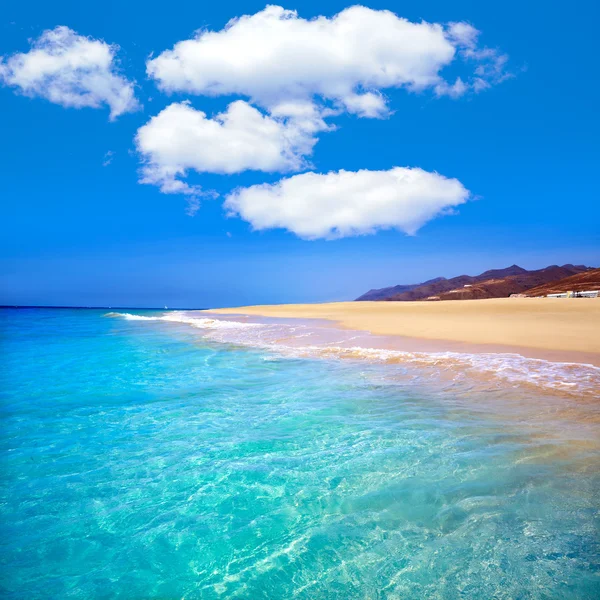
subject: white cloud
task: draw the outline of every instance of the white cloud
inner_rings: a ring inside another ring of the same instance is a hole
[[[273,185],[265,184],[237,189],[227,196],[225,206],[231,216],[239,216],[258,230],[277,228],[286,229],[304,239],[330,239],[376,233],[377,230],[394,228],[411,235],[434,217],[447,213],[470,198],[470,192],[456,179],[450,179],[436,173],[416,168],[396,167],[387,171],[360,170],[356,172],[343,171],[321,174],[309,172],[281,180]]]
[[[475,47],[480,33],[478,30],[468,23],[462,22],[452,22],[447,25],[447,38],[456,45],[462,47]]]
[[[230,104],[225,112],[210,118],[203,112],[195,109],[187,103],[172,103],[138,130],[135,143],[143,161],[141,182],[160,186],[163,193],[181,193],[191,196],[203,195],[199,186],[190,185],[181,180],[190,169],[200,172],[231,174],[246,170],[254,170],[267,172],[296,170],[306,167],[305,156],[310,155],[316,140],[312,132],[320,125],[312,113],[299,105],[283,107],[285,114],[294,114],[293,118],[276,118],[265,115],[244,101],[239,100]]]
[[[479,31],[467,23],[414,23],[385,10],[374,10],[361,6],[352,6],[329,18],[302,19],[297,12],[268,5],[264,10],[231,20],[221,31],[199,30],[192,39],[182,41],[146,63],[148,75],[155,79],[161,90],[211,96],[236,96],[245,99],[230,104],[226,112],[213,118],[182,104],[172,105],[139,130],[138,147],[145,162],[141,181],[159,185],[164,193],[199,194],[199,189],[183,181],[188,171],[220,173],[234,173],[249,169],[265,171],[303,170],[317,140],[317,133],[335,128],[326,123],[327,117],[344,112],[370,118],[383,118],[390,112],[384,92],[392,88],[404,88],[412,92],[430,90],[437,96],[459,97],[470,91],[478,92],[500,80],[505,58],[494,50],[478,48]],[[460,57],[472,70],[451,82],[442,77],[442,70]]]
[[[466,23],[450,23],[448,27],[448,35],[456,44],[462,58],[475,64],[475,68],[469,86],[465,86],[465,91],[471,89],[477,93],[512,77],[512,73],[507,72],[505,68],[509,56],[494,48],[479,48],[477,44],[480,33],[477,29]],[[436,87],[436,93],[441,96],[440,91]]]
[[[147,72],[163,91],[213,96],[240,96],[245,99],[230,104],[226,112],[213,118],[182,104],[173,104],[139,130],[137,146],[145,161],[141,181],[158,185],[166,193],[200,194],[199,188],[183,182],[188,171],[234,173],[249,169],[265,171],[291,171],[306,168],[319,132],[335,129],[325,121],[330,116],[344,112],[370,118],[383,118],[390,112],[384,90],[402,87],[414,93],[428,89],[438,96],[460,97],[469,91],[478,92],[500,80],[505,57],[492,50],[478,48],[479,31],[467,23],[441,24],[409,21],[389,11],[353,6],[330,18],[321,16],[311,20],[300,18],[297,13],[278,6],[267,6],[264,10],[231,20],[221,31],[200,30],[193,39],[184,40],[147,62]],[[459,57],[474,70],[449,82],[440,73]]]
[[[278,6],[267,6],[263,11],[231,20],[221,31],[201,30],[191,39],[178,42],[172,49],[147,62],[147,74],[156,79],[160,88],[168,92],[185,92],[209,96],[240,95],[269,111],[283,103],[294,102],[330,104],[363,117],[382,117],[389,111],[381,92],[387,88],[404,87],[414,92],[430,88],[437,94],[461,95],[474,88],[477,79],[491,82],[497,77],[487,70],[485,75],[463,76],[459,85],[446,82],[440,72],[459,55],[468,62],[475,61],[475,67],[495,61],[488,50],[477,50],[478,30],[466,23],[439,24],[423,22],[413,23],[389,11],[353,6],[330,18],[320,16],[311,20],[300,18],[297,13]]]
[[[468,87],[459,76],[453,84],[443,81],[436,85],[435,90],[436,95],[441,96],[449,96],[453,98],[457,98],[463,95],[467,91]],[[480,91],[480,90],[474,88],[474,91]]]
[[[115,154],[115,152],[110,150],[105,153],[102,165],[105,167],[109,166],[112,162]]]
[[[32,42],[31,51],[24,53],[17,53],[5,58],[0,58],[0,81],[17,89],[26,96],[39,96],[59,105],[78,108],[85,107],[98,108],[106,104],[110,109],[110,119],[114,120],[118,115],[139,109],[139,104],[135,97],[133,84],[118,73],[115,58],[118,47],[102,41],[82,36],[65,26],[59,26],[54,29],[45,31],[40,37]]]

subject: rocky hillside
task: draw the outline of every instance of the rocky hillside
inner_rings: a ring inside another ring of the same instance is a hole
[[[403,285],[399,285],[378,289],[372,289],[367,292],[355,300],[359,301],[371,301],[384,300],[399,294],[410,291],[416,288],[437,283],[446,279],[442,277],[439,277],[422,283]]]
[[[525,294],[532,297],[541,296],[545,296],[549,294],[562,293],[569,291],[581,291],[600,290],[600,268],[596,269],[591,269],[581,273],[556,281],[527,290]]]
[[[568,277],[589,271],[589,267],[582,265],[575,265],[567,264],[562,266],[553,265],[539,270],[528,271],[516,265],[503,269],[490,270],[475,276],[463,275],[448,279],[441,277],[417,285],[397,286],[375,290],[371,290],[356,300],[375,300],[398,301],[478,299],[507,297],[515,293],[522,293],[532,288],[561,280]]]

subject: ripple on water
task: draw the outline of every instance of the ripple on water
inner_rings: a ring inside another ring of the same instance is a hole
[[[158,321],[156,328],[139,321],[102,319],[100,315],[45,314],[43,321],[30,317],[15,325],[7,345],[3,374],[0,503],[3,542],[0,581],[3,597],[158,598],[478,598],[597,598],[599,590],[599,434],[595,405],[543,392],[539,387],[481,386],[417,374],[374,361],[324,360],[214,342]],[[37,330],[46,333],[40,345]]]
[[[557,362],[534,358],[528,358],[515,353],[413,352],[368,346],[376,342],[377,337],[344,330],[338,330],[332,340],[332,329],[309,323],[276,321],[264,323],[250,322],[247,318],[222,316],[218,318],[207,317],[192,311],[171,311],[166,313],[148,316],[128,313],[108,312],[105,316],[122,318],[133,321],[157,321],[190,326],[201,331],[203,336],[214,341],[266,349],[275,354],[290,357],[358,360],[400,365],[412,369],[413,375],[449,380],[473,387],[478,392],[505,386],[528,387],[560,395],[595,400],[600,399],[600,368],[589,364]]]

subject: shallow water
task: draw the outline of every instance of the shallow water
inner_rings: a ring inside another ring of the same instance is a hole
[[[2,417],[0,507],[2,519],[0,589],[3,598],[423,598],[596,598],[600,596],[600,408],[587,387],[582,395],[512,377],[477,378],[478,367],[448,367],[443,358],[395,361],[376,356],[339,360],[340,353],[310,352],[311,344],[273,344],[272,337],[250,324],[205,324],[104,316],[106,310],[1,310],[3,361],[0,385]],[[162,313],[139,312],[138,316],[158,318]]]
[[[491,389],[530,386],[533,390],[581,399],[600,401],[600,366],[578,362],[561,362],[524,356],[512,350],[508,352],[490,352],[486,347],[480,347],[475,351],[432,350],[432,344],[390,336],[377,336],[365,332],[342,329],[325,320],[259,318],[242,315],[223,315],[202,311],[167,311],[154,314],[135,314],[123,312],[109,312],[105,316],[136,321],[161,321],[173,324],[183,324],[201,331],[205,339],[262,349],[287,357],[347,359],[402,365],[410,369],[416,366],[420,382],[426,375],[437,381],[441,378],[467,384],[470,388],[476,385],[480,391],[486,392]]]

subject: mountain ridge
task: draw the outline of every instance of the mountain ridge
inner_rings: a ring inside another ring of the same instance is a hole
[[[402,285],[397,285],[384,288],[370,290],[355,300],[357,301],[382,300],[391,295],[402,293],[424,285],[433,284],[447,279],[444,277],[438,277],[422,283]]]
[[[563,293],[569,291],[580,292],[578,291],[600,290],[600,268],[595,268],[568,277],[563,279],[529,289],[525,293],[526,296],[531,297],[557,293]]]
[[[448,279],[444,277],[440,277],[418,284],[400,285],[377,289],[373,289],[357,298],[357,301],[403,301],[477,299],[507,297],[512,294],[525,292],[530,289],[552,283],[577,274],[589,271],[591,266],[567,264],[561,266],[553,265],[537,270],[527,270],[514,264],[503,269],[490,269],[476,276],[462,275]]]

